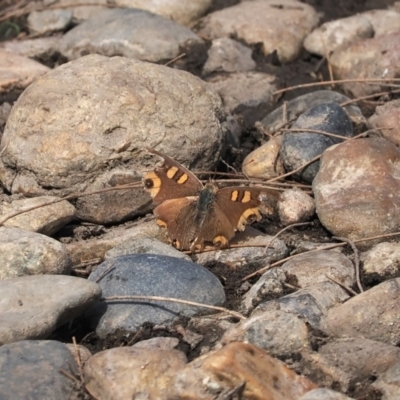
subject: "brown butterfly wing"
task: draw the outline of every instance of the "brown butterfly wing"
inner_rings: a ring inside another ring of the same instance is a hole
[[[151,153],[159,156],[164,159],[164,163],[153,171],[146,174],[144,178],[145,187],[149,190],[150,194],[153,198],[154,203],[159,204],[170,199],[177,199],[190,196],[197,196],[203,186],[199,179],[191,172],[183,166],[171,158],[153,149],[147,149]]]
[[[216,202],[221,210],[224,210],[229,221],[232,227],[235,231],[243,231],[246,225],[255,221],[255,220],[259,221],[261,218],[260,210],[261,202],[261,196],[266,194],[273,195],[276,199],[279,195],[278,192],[269,190],[264,188],[248,187],[230,187],[218,190],[216,194]]]
[[[166,200],[154,209],[154,214],[158,220],[158,224],[167,228],[169,237],[172,243],[180,250],[188,250],[191,246],[191,242],[196,238],[199,227],[193,224],[197,211],[197,199],[188,197],[182,197],[184,198]]]

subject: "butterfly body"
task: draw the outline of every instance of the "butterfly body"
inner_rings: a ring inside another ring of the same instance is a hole
[[[179,249],[196,251],[203,250],[205,242],[209,242],[220,248],[228,247],[230,241],[238,230],[244,230],[246,224],[261,219],[260,210],[260,193],[266,189],[251,187],[229,187],[220,189],[211,182],[203,185],[195,175],[183,166],[171,158],[153,149],[147,149],[151,153],[164,158],[164,163],[153,171],[146,174],[144,178],[144,183],[151,195],[156,206],[154,213],[159,224],[166,227],[171,241]]]

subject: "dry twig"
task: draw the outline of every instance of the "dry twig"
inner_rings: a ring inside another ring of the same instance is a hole
[[[209,305],[201,303],[194,302],[186,300],[174,298],[155,296],[126,295],[128,296],[112,296],[103,298],[102,300],[107,301],[130,300],[141,300],[150,301],[148,300],[171,302],[178,303],[203,308],[225,312],[237,318],[245,320],[247,318],[242,315],[238,313],[223,307]]]
[[[354,255],[354,261],[355,273],[357,285],[360,291],[360,292],[364,292],[361,282],[360,277],[360,272],[359,263],[360,265],[359,259],[358,250],[354,243],[354,242],[347,238],[343,237],[341,237],[333,236],[332,238],[343,242],[347,242],[351,247],[353,251]]]

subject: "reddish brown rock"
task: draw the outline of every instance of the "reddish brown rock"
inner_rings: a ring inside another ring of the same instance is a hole
[[[371,128],[380,128],[379,133],[385,138],[389,141],[398,146],[400,146],[400,100],[397,99],[386,103],[383,105],[376,108],[374,116],[373,114],[368,122],[369,122]]]
[[[325,151],[321,159],[320,169],[313,183],[317,214],[322,224],[335,235],[347,237],[353,240],[400,231],[400,182],[398,178],[400,174],[400,150],[393,144],[382,138],[369,138],[349,141],[332,147]]]
[[[35,80],[51,69],[35,61],[23,56],[0,49],[0,92],[16,89],[24,89]]]
[[[99,400],[111,399],[116,400],[122,400],[140,398],[152,400],[159,400],[166,399],[166,395],[165,391],[168,386],[171,379],[176,374],[178,370],[184,367],[186,363],[186,357],[182,352],[175,350],[163,350],[159,349],[155,350],[124,347],[107,350],[96,354],[87,361],[84,368],[84,376],[86,388],[93,397]]]
[[[269,399],[280,400],[294,400],[316,387],[313,383],[304,377],[298,375],[287,367],[284,363],[270,356],[264,351],[253,345],[239,342],[235,342],[227,345],[221,349],[209,353],[193,361],[176,374],[168,396],[168,400],[206,400],[220,398],[231,393],[243,391],[242,399],[263,400]]]
[[[360,41],[351,45],[339,48],[332,55],[330,60],[333,70],[336,79],[344,80],[355,79],[369,79],[396,78],[400,72],[400,33],[398,32]],[[387,89],[387,87],[381,87],[379,84],[373,85],[363,83],[345,83],[342,87],[354,97],[359,97],[382,91]]]

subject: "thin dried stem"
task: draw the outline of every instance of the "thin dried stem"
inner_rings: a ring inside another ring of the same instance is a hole
[[[186,53],[183,53],[181,54],[167,62],[167,63],[164,64],[164,66],[168,66],[175,62],[176,61],[186,56]]]
[[[345,136],[335,134],[320,130],[311,129],[297,128],[299,129],[293,128],[283,129],[284,132],[298,132],[313,133],[320,134],[331,137],[343,140],[347,140],[350,138]]]
[[[155,296],[126,295],[128,296],[116,296],[106,297],[101,300],[107,301],[130,300],[144,300],[148,301],[149,300],[171,302],[178,303],[203,308],[225,312],[237,318],[245,320],[247,318],[242,315],[236,312],[230,310],[223,307],[209,305],[207,304],[199,303],[181,299],[165,297]]]
[[[341,287],[349,293],[355,296],[357,296],[357,294],[354,290],[349,287],[346,286],[340,282],[333,278],[327,275],[324,276],[329,280],[333,282]]]
[[[343,237],[341,237],[333,236],[332,238],[343,242],[347,242],[351,247],[353,251],[354,255],[354,262],[355,274],[357,285],[360,291],[360,292],[364,292],[361,282],[360,277],[360,270],[359,266],[360,264],[359,259],[359,255],[358,250],[354,243],[354,242],[347,238]]]
[[[294,223],[290,225],[287,226],[279,231],[271,240],[265,248],[264,253],[265,254],[266,254],[272,243],[277,237],[286,231],[295,227],[302,226],[304,226],[312,224],[311,222],[306,222],[302,223]]]
[[[400,82],[400,78],[372,78],[370,79],[366,78],[364,79],[351,79],[337,80],[318,82],[303,84],[298,85],[278,90],[272,93],[275,95],[294,90],[302,88],[306,88],[310,87],[330,85],[346,83],[358,83],[375,84],[384,82],[388,82],[388,84],[381,84],[381,86],[391,86],[398,87],[398,85],[390,84],[390,82]]]
[[[73,194],[38,205],[27,208],[11,214],[1,220],[0,221],[0,226],[3,226],[5,222],[17,216],[37,209],[59,203],[59,202],[66,201],[78,198],[102,193],[115,190],[125,190],[129,189],[142,187],[141,183],[130,184],[112,187],[99,190],[91,192],[81,193],[77,193]]]
[[[245,281],[252,277],[262,273],[269,269],[279,266],[292,259],[300,256],[304,254],[311,253],[323,250],[328,250],[339,247],[342,247],[349,243],[343,242],[341,243],[333,244],[318,248],[318,249],[311,250],[301,253],[290,256],[276,262],[272,264],[262,268],[252,273],[241,279],[241,281]],[[395,233],[384,234],[366,238],[355,240],[354,239],[353,243],[360,243],[377,240],[399,236],[400,232],[393,232]],[[266,245],[260,244],[259,247],[262,247]]]

